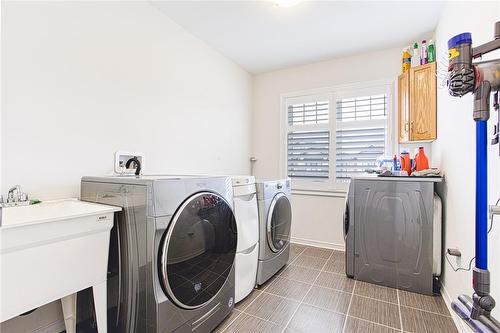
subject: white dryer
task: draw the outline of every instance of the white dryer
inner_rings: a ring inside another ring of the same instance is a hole
[[[273,276],[288,262],[290,247],[290,235],[292,219],[292,213],[290,201],[291,197],[291,179],[276,180],[260,181],[256,183],[258,203],[260,232],[259,254],[257,274],[257,284],[261,285]]]
[[[259,248],[259,220],[257,204],[255,178],[252,176],[232,176],[234,204],[234,212],[238,231],[237,242],[237,250],[235,258],[235,301],[236,303],[242,300],[251,293],[256,283]]]

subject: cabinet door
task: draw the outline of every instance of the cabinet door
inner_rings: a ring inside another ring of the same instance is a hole
[[[410,136],[411,141],[424,140],[431,140],[436,139],[436,63],[432,63],[426,65],[415,67],[410,70]]]
[[[409,80],[409,72],[401,74],[398,78],[398,102],[399,124],[399,138],[398,140],[400,143],[409,141],[409,109],[410,105],[409,103],[410,99]]]

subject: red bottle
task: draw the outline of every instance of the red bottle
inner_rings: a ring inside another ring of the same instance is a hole
[[[419,151],[418,152],[415,156],[416,167],[416,171],[420,171],[422,170],[429,169],[429,161],[424,151],[424,147],[419,147]]]
[[[410,176],[412,170],[411,165],[411,161],[410,156],[408,152],[402,152],[401,155],[400,160],[401,158],[401,171],[406,171],[409,177],[409,174]]]

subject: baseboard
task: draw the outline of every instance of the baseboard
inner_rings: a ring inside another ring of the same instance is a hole
[[[301,238],[293,237],[291,237],[291,242],[293,243],[310,246],[317,247],[326,248],[335,250],[340,251],[345,251],[345,247],[344,244],[337,244],[329,242],[313,240]]]
[[[31,333],[59,333],[65,331],[65,325],[64,320],[59,320],[42,327],[38,328]]]
[[[466,322],[459,317],[451,307],[451,303],[454,299],[451,298],[444,284],[441,281],[441,293],[446,305],[457,328],[460,333],[474,333],[472,329],[468,326]]]

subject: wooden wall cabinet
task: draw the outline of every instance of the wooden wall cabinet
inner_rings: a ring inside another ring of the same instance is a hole
[[[437,136],[436,93],[436,63],[434,63],[418,66],[410,69],[410,71],[402,74],[398,77],[398,86],[399,142],[424,141],[435,140]]]

